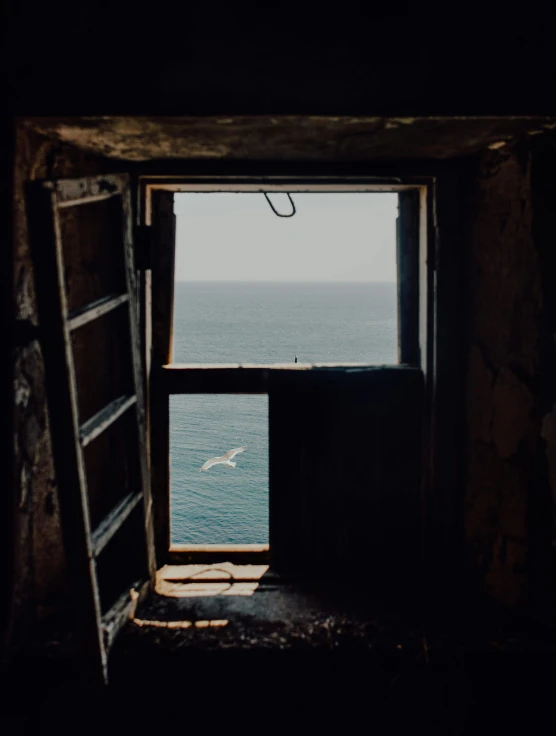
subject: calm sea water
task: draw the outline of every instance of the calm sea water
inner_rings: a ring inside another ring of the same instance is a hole
[[[355,362],[389,364],[397,362],[396,285],[387,283],[225,283],[184,282],[175,284],[174,341],[174,361],[185,363],[258,363],[293,362],[296,354],[300,362]],[[170,408],[171,534],[173,543],[268,543],[268,402],[266,396],[220,395],[171,396]],[[201,473],[200,468],[206,460],[239,446],[247,446],[247,450],[234,458],[238,465],[233,469],[220,465]]]

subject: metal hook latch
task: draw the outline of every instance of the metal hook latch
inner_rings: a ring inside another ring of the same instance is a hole
[[[276,210],[266,192],[263,193],[268,203],[272,210],[278,217],[287,218],[294,216],[296,214],[296,210],[295,205],[289,193],[286,193],[292,207],[292,212],[289,214],[281,214]]]

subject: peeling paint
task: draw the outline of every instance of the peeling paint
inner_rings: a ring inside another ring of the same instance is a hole
[[[505,117],[379,117],[274,115],[266,116],[141,117],[107,116],[59,119],[29,119],[24,123],[32,129],[57,141],[71,144],[92,153],[122,160],[137,161],[156,159],[221,158],[225,159],[268,160],[270,150],[273,159],[295,161],[322,160],[324,151],[328,160],[344,160],[347,154],[343,141],[349,138],[349,158],[360,160],[381,160],[423,158],[443,159],[470,154],[490,146],[496,147],[552,120],[546,117]]]

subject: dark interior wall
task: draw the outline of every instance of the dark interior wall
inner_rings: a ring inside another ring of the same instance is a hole
[[[463,506],[456,511],[455,528],[462,527],[466,571],[475,591],[503,605],[521,608],[541,607],[550,599],[554,568],[556,469],[556,308],[552,276],[556,271],[554,242],[556,234],[552,208],[556,192],[552,177],[556,156],[554,146],[539,136],[495,151],[491,150],[449,165],[459,180],[458,196],[462,230],[465,353],[464,382],[449,389],[465,391],[464,470]],[[25,641],[37,623],[48,622],[66,600],[63,552],[50,441],[31,258],[27,232],[24,184],[34,179],[99,173],[119,168],[118,162],[101,160],[19,128],[16,132],[14,235],[14,302],[17,344],[13,352],[15,412],[14,416],[13,589],[10,641],[13,647]],[[452,513],[455,503],[447,501]]]
[[[539,608],[547,603],[554,587],[554,522],[555,393],[554,302],[554,246],[556,239],[556,224],[548,212],[548,203],[556,194],[553,179],[549,178],[550,160],[554,161],[554,149],[551,144],[532,140],[501,151],[487,151],[466,163],[463,174],[464,242],[467,344],[466,365],[466,473],[464,489],[463,519],[467,569],[476,587],[490,599],[512,606]]]
[[[549,494],[544,491],[545,485],[541,485],[535,510],[544,533],[538,535],[539,544],[537,553],[541,562],[538,567],[539,586],[548,590],[550,602],[553,606],[556,598],[556,383],[556,280],[556,227],[554,219],[554,205],[556,201],[556,181],[554,174],[556,167],[556,141],[553,136],[550,140],[541,139],[533,147],[532,169],[533,201],[535,217],[533,224],[533,233],[540,260],[543,291],[543,310],[540,328],[541,332],[540,354],[543,367],[539,389],[539,401],[542,418],[541,427],[541,457],[547,461],[542,467],[541,479],[548,478]],[[546,536],[551,540],[550,554],[546,554]]]
[[[136,3],[14,2],[4,2],[4,69],[8,69],[6,97],[11,114],[237,114],[287,113],[427,115],[436,114],[553,114],[556,110],[552,11],[523,6],[517,14],[448,6],[429,15],[421,4],[401,5],[346,2],[328,11],[322,3],[278,6],[258,3],[202,3],[158,4],[144,12]],[[493,598],[508,603],[526,602],[535,590],[546,590],[547,524],[551,511],[547,477],[556,489],[556,417],[549,364],[555,329],[550,317],[550,252],[554,239],[545,156],[532,147],[507,153],[490,152],[465,165],[467,274],[465,279],[468,313],[466,478],[464,496],[464,525],[469,567],[477,586]],[[15,431],[12,641],[21,640],[38,613],[46,613],[64,593],[63,562],[44,393],[42,358],[34,332],[37,321],[23,198],[24,181],[45,176],[84,175],[115,167],[18,130],[15,171],[14,296],[20,346],[15,349]],[[12,180],[11,159],[2,165],[6,180]],[[11,140],[11,120],[2,128]]]
[[[35,625],[44,623],[59,610],[66,597],[65,569],[55,476],[53,465],[44,379],[44,368],[40,344],[40,324],[37,312],[32,261],[26,218],[25,183],[43,178],[100,173],[106,169],[104,162],[36,135],[19,127],[15,134],[16,150],[15,154],[13,214],[13,293],[12,312],[15,319],[13,334],[15,344],[12,350],[13,400],[13,521],[11,560],[12,593],[9,638],[10,646],[15,647],[28,639]]]
[[[290,114],[294,113],[426,115],[437,114],[546,114],[555,112],[556,104],[547,91],[554,88],[556,80],[552,47],[553,10],[529,4],[516,13],[489,12],[488,7],[442,5],[427,10],[427,3],[372,3],[350,0],[329,7],[313,1],[280,7],[255,1],[236,2],[161,3],[140,12],[136,3],[118,2],[75,3],[64,0],[48,3],[7,1],[5,50],[11,72],[8,89],[15,110],[21,114]]]

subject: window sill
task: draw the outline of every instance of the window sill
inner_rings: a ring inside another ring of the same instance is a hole
[[[234,544],[181,545],[171,545],[167,558],[168,563],[172,565],[207,564],[219,563],[224,559],[239,565],[254,564],[267,564],[269,560],[269,545],[261,544],[248,544],[244,545]]]

